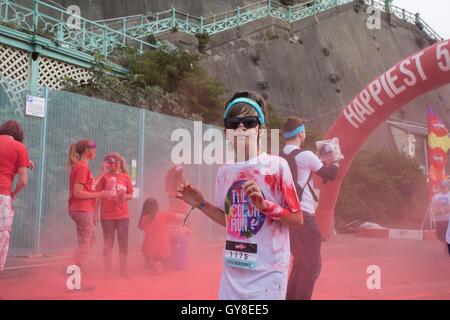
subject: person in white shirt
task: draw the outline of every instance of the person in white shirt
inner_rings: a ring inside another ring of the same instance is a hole
[[[286,159],[290,167],[296,187],[299,198],[304,219],[304,224],[299,227],[290,227],[290,234],[291,252],[293,256],[293,264],[288,284],[287,295],[287,300],[310,300],[313,292],[315,283],[320,273],[321,267],[321,234],[315,219],[315,214],[318,198],[314,190],[312,175],[314,173],[321,177],[325,181],[334,180],[338,172],[338,163],[324,164],[313,152],[299,148],[305,141],[306,135],[304,121],[296,117],[287,117],[283,122],[281,130],[281,134],[285,145],[280,155]]]
[[[177,191],[177,197],[198,208],[214,221],[226,227],[226,240],[223,257],[224,261],[218,298],[228,300],[233,299],[246,300],[251,299],[262,300],[271,299],[284,300],[286,295],[290,255],[289,240],[289,225],[301,225],[302,219],[299,202],[289,167],[286,161],[280,157],[260,152],[258,143],[251,143],[253,138],[259,138],[260,129],[266,127],[266,101],[255,92],[238,92],[225,104],[224,122],[227,138],[235,149],[235,163],[222,165],[217,174],[214,200],[212,204],[206,201],[200,191],[189,184],[181,184]],[[239,150],[245,151],[243,159],[239,159]]]
[[[447,247],[448,240],[446,237],[447,230],[449,226],[450,212],[450,180],[444,180],[441,184],[440,192],[436,194],[432,197],[431,206],[432,210],[436,223],[436,234],[438,239]]]

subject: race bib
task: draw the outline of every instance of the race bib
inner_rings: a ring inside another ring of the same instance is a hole
[[[249,243],[229,241],[227,239],[225,249],[225,254],[224,258],[226,266],[235,267],[245,269],[255,269],[257,260],[257,244],[253,244]]]

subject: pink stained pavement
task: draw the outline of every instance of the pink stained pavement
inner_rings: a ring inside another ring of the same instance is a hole
[[[339,235],[328,241],[323,243],[323,261],[322,272],[317,284],[313,299],[450,299],[450,257],[444,254],[443,245],[437,241],[425,241],[357,238],[353,235]],[[24,263],[25,259],[10,259],[7,263],[7,270],[0,275],[0,299],[177,299],[216,299],[222,265],[221,258],[222,244],[217,242],[200,246],[191,246],[191,261],[189,269],[184,271],[166,270],[161,276],[143,269],[143,258],[138,251],[130,255],[129,271],[133,279],[121,279],[117,272],[110,280],[103,277],[101,255],[92,255],[87,265],[87,270],[83,275],[90,285],[96,286],[93,291],[73,292],[65,288],[65,279],[60,273],[64,267],[60,264],[51,264],[60,262],[61,258],[46,258]],[[366,272],[369,265],[378,265],[381,271],[381,289],[368,290],[366,283],[369,276]],[[21,268],[28,264],[50,264],[45,266]]]

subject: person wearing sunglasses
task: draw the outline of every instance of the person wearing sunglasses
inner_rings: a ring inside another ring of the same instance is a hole
[[[301,225],[302,219],[299,202],[289,167],[285,159],[261,151],[258,142],[261,130],[267,127],[266,101],[255,92],[237,92],[226,102],[224,116],[225,133],[234,150],[234,162],[220,166],[217,174],[214,199],[213,203],[206,201],[200,190],[188,183],[180,185],[177,191],[177,196],[189,204],[198,208],[210,218],[226,228],[226,240],[223,257],[224,265],[220,283],[219,299],[237,299],[241,300],[254,299],[285,299],[287,285],[290,256],[289,241],[289,225]]]
[[[114,196],[114,192],[105,190],[100,192],[95,192],[95,182],[94,177],[88,166],[89,162],[96,158],[96,144],[94,140],[81,140],[70,145],[68,155],[67,168],[70,172],[69,187],[68,211],[71,218],[75,222],[78,240],[78,246],[72,257],[72,264],[79,266],[81,270],[84,268],[88,252],[94,241],[94,227],[96,222],[94,216],[94,212],[96,199]]]

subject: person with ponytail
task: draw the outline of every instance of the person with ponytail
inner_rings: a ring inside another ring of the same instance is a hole
[[[128,173],[128,167],[124,158],[119,153],[110,153],[104,159],[104,164],[102,168],[102,173],[98,179],[96,190],[100,191],[104,190],[113,191],[118,194],[114,197],[101,199],[100,204],[101,219],[104,241],[104,247],[103,251],[105,272],[107,278],[111,276],[112,262],[112,255],[115,233],[117,233],[119,248],[119,254],[120,274],[122,278],[130,278],[127,272],[128,238],[129,218],[128,201],[132,199],[133,189],[131,179]]]
[[[83,269],[84,267],[88,252],[92,245],[94,240],[94,227],[97,222],[94,212],[96,199],[107,198],[115,195],[115,191],[107,191],[95,192],[95,182],[94,177],[88,166],[89,161],[95,159],[96,153],[96,144],[94,140],[81,140],[76,143],[72,144],[69,149],[67,168],[70,172],[68,209],[70,217],[75,221],[78,240],[78,246],[72,258],[74,264]]]

